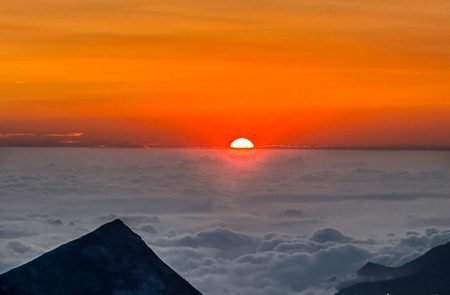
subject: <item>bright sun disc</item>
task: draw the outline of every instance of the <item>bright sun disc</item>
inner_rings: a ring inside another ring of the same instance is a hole
[[[254,144],[249,140],[245,138],[237,138],[239,139],[235,139],[230,145],[231,148],[238,149],[250,149],[254,148]]]

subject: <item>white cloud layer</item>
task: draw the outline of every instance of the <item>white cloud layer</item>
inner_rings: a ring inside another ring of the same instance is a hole
[[[431,247],[450,241],[450,222],[447,211],[450,201],[450,152],[300,151],[259,151],[250,155],[237,155],[223,150],[34,149],[0,149],[0,273],[19,265],[54,247],[79,236],[110,220],[120,218],[145,239],[160,257],[207,295],[231,294],[265,295],[280,294],[332,294],[335,287],[369,260],[395,266],[416,257]]]

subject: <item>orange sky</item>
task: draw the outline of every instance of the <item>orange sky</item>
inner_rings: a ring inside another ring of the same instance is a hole
[[[235,137],[250,137],[259,145],[384,146],[450,146],[450,2],[439,0],[370,0],[364,1],[342,0],[265,0],[253,1],[231,0],[128,0],[23,0],[0,3],[0,145],[16,144],[33,145],[101,145],[140,146],[145,145],[224,146]]]

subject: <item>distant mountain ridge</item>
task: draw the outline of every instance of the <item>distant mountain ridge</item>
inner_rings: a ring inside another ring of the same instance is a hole
[[[117,219],[100,227],[94,231],[44,254],[28,263],[0,275],[0,295],[7,295],[145,295],[201,295],[201,293],[158,258],[156,254],[146,245],[144,241],[121,221]]]
[[[336,295],[383,295],[387,294],[394,295],[450,295],[450,242],[433,248],[418,258],[399,267],[388,267],[370,262],[363,266],[357,273],[362,282],[341,289]]]

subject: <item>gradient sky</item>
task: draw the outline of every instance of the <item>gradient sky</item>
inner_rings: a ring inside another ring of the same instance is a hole
[[[23,0],[1,2],[0,10],[0,145],[92,145],[141,146],[145,145],[224,146],[234,138],[244,136],[254,140],[256,145],[385,146],[450,146],[450,2],[441,0],[370,0],[364,1],[342,0],[268,0],[250,1],[184,0],[126,1],[104,0]]]

